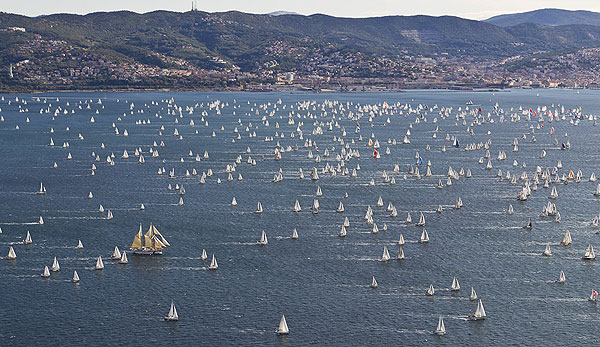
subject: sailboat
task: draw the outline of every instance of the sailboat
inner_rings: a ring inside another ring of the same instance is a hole
[[[74,283],[78,283],[80,280],[80,279],[76,270],[75,270],[73,274],[73,277],[71,281]]]
[[[268,243],[268,241],[266,233],[264,230],[262,230],[261,237],[258,243],[260,245],[267,245]]]
[[[6,258],[10,260],[16,259],[16,254],[12,246],[10,246],[9,251],[9,252]]]
[[[342,225],[341,229],[339,233],[340,238],[341,237],[345,237],[347,235],[347,231],[345,225]]]
[[[297,199],[294,205],[293,212],[300,212],[301,210],[301,208],[300,204],[298,200]]]
[[[55,272],[59,271],[60,270],[60,266],[58,262],[56,257],[54,257],[53,264],[51,268],[52,271]]]
[[[115,260],[117,260],[121,258],[121,253],[118,248],[119,247],[115,246],[114,251],[112,255],[112,259]]]
[[[279,335],[285,335],[289,334],[289,329],[284,315],[282,314],[278,328],[274,331]]]
[[[470,297],[469,295],[469,299],[472,301],[477,300],[478,297],[477,296],[476,292],[472,286]]]
[[[377,283],[376,279],[374,275],[372,278],[372,284],[371,282],[370,287],[374,289],[378,287],[378,281]]]
[[[532,221],[530,217],[528,223],[522,228],[528,229],[532,229]]]
[[[390,259],[390,255],[387,246],[384,246],[384,248],[382,256],[380,260],[383,261],[389,261]]]
[[[456,277],[454,277],[452,283],[450,290],[453,291],[458,291],[460,290],[460,286],[459,282]]]
[[[432,283],[431,285],[430,283],[430,286],[427,291],[426,294],[428,296],[433,296],[435,294],[435,290]]]
[[[548,256],[548,257],[552,255],[550,247],[550,243],[547,243],[546,247],[543,253],[544,256]]]
[[[37,195],[42,195],[46,194],[46,188],[44,187],[42,182],[40,183],[40,187],[39,191],[36,192]]]
[[[101,256],[100,255],[97,259],[97,261],[94,269],[97,270],[101,270],[105,267],[104,266]]]
[[[336,212],[342,213],[343,211],[344,213],[344,206],[341,200],[338,207],[336,210]]]
[[[258,202],[257,207],[255,211],[255,213],[259,214],[263,212],[263,208],[261,202]]]
[[[213,254],[211,262],[209,266],[208,267],[209,270],[217,270],[218,268],[218,266],[216,258],[214,254]]]
[[[80,249],[84,248],[82,243],[81,240],[78,240],[78,244],[77,244],[76,248]]]
[[[420,216],[420,218],[418,223],[415,224],[418,226],[425,226],[425,218],[423,213],[421,211]]]
[[[558,283],[566,283],[566,278],[564,273],[561,269],[559,276]]]
[[[486,317],[486,313],[483,305],[481,299],[480,299],[478,303],[478,305],[476,311],[474,315],[469,315],[468,318],[470,320],[484,320]]]
[[[176,321],[180,318],[178,318],[178,314],[175,306],[172,300],[168,315],[164,317],[164,320],[167,321]]]
[[[125,251],[124,250],[121,254],[121,256],[119,260],[119,263],[122,264],[126,264],[128,263],[128,259]]]
[[[30,244],[32,243],[32,239],[29,231],[27,231],[27,234],[25,240],[22,242],[25,244]]]
[[[109,220],[113,219],[113,215],[111,211],[112,210],[108,210],[106,219]]]
[[[291,238],[292,239],[298,239],[298,234],[296,228],[294,228],[293,231]]]
[[[45,266],[42,275],[41,273],[41,277],[48,278],[50,277],[50,272],[48,266]]]
[[[202,260],[206,260],[207,258],[207,254],[205,249],[203,249],[201,255],[200,259]]]
[[[582,259],[587,260],[595,260],[595,253],[592,245],[590,244],[589,244],[587,249]]]
[[[401,260],[405,258],[404,252],[402,247],[401,246],[397,255],[396,259]]]
[[[147,232],[143,236],[143,245],[142,242],[142,226],[140,223],[140,227],[138,232],[135,236],[130,248],[133,252],[133,254],[146,255],[161,255],[164,249],[170,246],[168,242],[152,223]]]
[[[405,244],[405,240],[404,239],[403,234],[400,234],[399,240],[398,243],[399,246],[403,246]]]
[[[598,298],[598,292],[596,290],[592,290],[592,292],[589,298],[587,299],[590,301],[596,302]]]
[[[426,229],[423,229],[421,236],[419,240],[420,243],[428,243],[429,241],[429,237],[427,232]]]
[[[441,316],[440,315],[437,327],[433,332],[434,334],[439,335],[445,335],[446,333],[445,325],[444,324],[443,317]]]

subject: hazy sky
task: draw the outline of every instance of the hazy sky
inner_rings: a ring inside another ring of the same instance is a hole
[[[412,15],[416,14],[439,15],[452,15],[474,19],[484,19],[497,14],[527,11],[542,8],[582,9],[600,12],[600,0],[594,0],[434,0],[285,0],[197,0],[199,10],[211,12],[234,10],[255,13],[266,13],[279,10],[292,11],[304,14],[323,13],[337,16],[354,17],[362,17],[388,15]],[[191,7],[192,0],[33,0],[17,1],[13,0],[0,0],[0,11],[34,16],[61,12],[82,14],[100,11],[111,11],[124,9],[142,13],[160,9],[176,11],[188,11]]]

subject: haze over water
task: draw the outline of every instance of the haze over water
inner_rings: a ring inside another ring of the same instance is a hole
[[[550,110],[582,108],[584,114],[600,114],[600,91],[514,90],[503,92],[414,91],[402,93],[307,94],[267,93],[61,93],[5,95],[0,107],[4,122],[0,122],[0,255],[5,256],[13,245],[18,259],[0,261],[4,313],[0,318],[1,345],[146,345],[150,344],[207,345],[417,345],[597,344],[598,306],[586,300],[592,289],[598,289],[598,263],[580,260],[589,244],[600,246],[599,237],[589,223],[598,213],[599,201],[593,196],[597,183],[587,181],[593,171],[598,176],[600,136],[594,121],[582,120],[576,127],[567,120],[549,122],[527,121],[521,110],[546,106]],[[497,169],[519,176],[524,170],[532,180],[536,167],[555,167],[560,159],[563,165],[559,175],[582,169],[582,183],[556,184],[561,223],[539,215],[551,192],[540,184],[525,203],[515,200],[523,183],[498,182]],[[171,244],[162,256],[130,256],[126,266],[110,259],[114,246],[128,250],[141,222],[145,231],[152,222]],[[337,168],[341,145],[332,139],[342,136],[342,127],[347,133],[343,140],[362,155],[344,163],[350,171],[360,164],[357,177],[321,174],[326,162]],[[470,99],[486,115],[497,107],[507,121],[512,113],[521,115],[520,121],[500,123],[498,113],[489,116],[496,121],[472,126],[474,135],[465,132],[474,118],[468,114],[457,121],[456,116]],[[360,134],[355,133],[356,121],[347,116],[360,114],[357,104],[386,106],[391,114],[374,117],[371,128],[367,110],[360,119]],[[492,170],[477,162],[486,150],[464,151],[465,145],[490,140]],[[478,302],[469,300],[470,287],[475,287],[489,317],[473,323],[465,318],[474,313]],[[430,243],[417,243],[423,228],[404,222],[409,211],[415,222],[423,211]],[[461,177],[446,187],[448,168],[471,170],[472,178]],[[339,127],[322,125],[323,135],[313,135],[314,121],[308,114],[328,123],[334,113]],[[48,279],[39,277],[45,265],[50,266],[55,255],[62,268]],[[291,334],[281,338],[274,333],[282,313],[286,316]],[[423,159],[420,180],[408,172],[417,151]],[[374,235],[363,217],[370,204],[380,233]],[[375,160],[367,143],[372,132],[379,141],[381,158]],[[177,322],[163,322],[173,299],[181,319]],[[448,335],[440,337],[430,334],[443,314]],[[229,183],[225,168],[241,154],[242,160]],[[400,232],[406,240],[404,260],[395,260]],[[148,152],[154,141],[165,141],[156,159]],[[567,248],[559,244],[565,232],[570,230],[574,243]],[[180,195],[167,185],[184,185],[183,206],[177,206]],[[345,239],[337,236],[345,217],[351,222]],[[156,172],[162,167],[175,169],[175,180]],[[217,271],[206,270],[213,253],[220,264]],[[385,245],[393,256],[389,262],[378,261]],[[269,245],[257,246],[262,229],[269,235]],[[461,282],[460,292],[448,291],[454,276]],[[133,152],[141,146],[146,163],[140,165]],[[103,271],[92,269],[100,254],[106,263]],[[98,211],[100,203],[114,214],[112,221]],[[461,148],[453,148],[445,134],[459,138]],[[284,149],[281,160],[274,160],[277,140]],[[398,209],[398,217],[390,217],[386,207],[390,202]],[[540,255],[549,241],[553,250],[551,258]],[[200,176],[210,168],[215,173],[201,185]],[[454,108],[445,120],[439,115],[441,107]],[[311,167],[319,168],[319,181],[310,180]],[[167,114],[176,105],[182,108],[182,117]],[[320,202],[319,214],[309,212],[315,198]],[[273,184],[272,180],[281,167],[284,181]],[[35,195],[41,181],[47,189],[46,196]],[[530,232],[522,228],[530,216],[535,224]],[[459,196],[465,204],[461,210],[451,208]],[[70,283],[74,269],[80,274],[80,284]],[[434,297],[424,295],[431,283],[437,289]],[[555,283],[562,269],[566,275],[566,284]],[[307,157],[309,151],[322,157],[320,164]],[[29,229],[33,244],[20,244]],[[432,177],[425,177],[426,161],[431,161]],[[384,170],[397,184],[386,183],[381,176]],[[296,200],[302,205],[302,213],[291,212]],[[303,147],[309,137],[320,149]],[[570,140],[571,150],[560,150],[560,143]],[[70,112],[51,117],[57,106]],[[115,166],[109,166],[105,159],[114,152]],[[259,200],[263,206],[263,214],[253,213]],[[507,152],[507,160],[496,160],[499,151]],[[380,287],[368,288],[374,274]],[[519,152],[513,152],[513,139],[519,139]],[[300,140],[296,130],[300,121],[304,139]],[[264,142],[277,132],[285,137]],[[410,128],[410,144],[401,143]],[[217,99],[223,105],[218,116],[215,106]],[[256,162],[256,167],[246,163],[249,154]],[[508,204],[514,205],[514,215],[507,215]],[[288,114],[293,110],[294,124],[288,124]],[[335,212],[341,200],[346,211]],[[289,239],[295,227],[300,238]],[[210,259],[199,259],[204,248]],[[324,196],[314,197],[319,185]],[[210,158],[195,161],[207,151]],[[34,225],[41,215],[46,224]],[[302,168],[306,177],[300,180],[298,169]],[[198,176],[184,176],[196,168]],[[120,158],[125,148],[131,158]],[[380,195],[385,206],[375,206]],[[85,248],[75,249],[80,238]],[[183,139],[172,136],[176,128]],[[392,172],[397,162],[401,172]],[[441,178],[444,188],[435,188]],[[90,153],[100,155],[97,163]],[[303,102],[314,103],[299,109]]]

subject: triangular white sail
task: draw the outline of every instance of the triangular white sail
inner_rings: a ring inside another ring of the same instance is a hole
[[[101,256],[100,255],[97,259],[97,261],[95,267],[96,270],[101,270],[105,267],[104,266]]]
[[[454,277],[452,283],[451,287],[451,291],[458,291],[460,290],[460,286],[459,282],[456,277]]]
[[[47,278],[50,277],[50,272],[48,266],[45,266],[42,275],[41,273],[41,277]]]
[[[382,253],[381,261],[389,261],[390,259],[389,251],[388,250],[387,246],[384,246],[383,255]]]
[[[112,255],[112,259],[115,260],[117,260],[121,258],[121,253],[118,247],[116,245],[115,247]]]
[[[218,264],[215,255],[213,254],[211,262],[208,268],[208,269],[213,270],[217,270],[218,268]]]
[[[470,300],[473,301],[478,299],[477,293],[476,292],[472,286],[471,291],[471,293],[469,297]]]
[[[566,278],[564,273],[561,269],[559,276],[559,280],[557,281],[560,283],[564,283],[566,282]]]
[[[119,263],[122,264],[127,264],[128,262],[128,260],[127,255],[125,251],[124,250],[121,254],[121,256],[119,260]]]
[[[32,243],[32,239],[29,231],[27,231],[26,237],[23,243],[26,244],[30,244]]]
[[[51,268],[52,271],[55,272],[59,271],[60,270],[60,266],[58,262],[56,257],[54,257],[53,264]]]
[[[378,281],[377,283],[376,279],[374,275],[372,278],[372,283],[370,285],[371,288],[377,288],[378,286]]]
[[[289,329],[284,315],[282,314],[278,328],[276,329],[276,333],[280,335],[290,334],[289,333]]]
[[[8,256],[7,254],[7,259],[16,259],[16,254],[12,246],[10,246]]]
[[[434,333],[438,335],[445,335],[446,333],[445,325],[444,324],[443,317],[441,316],[440,315],[437,327]]]
[[[164,319],[168,321],[177,321],[179,317],[175,306],[173,300],[171,303],[170,309],[168,314]]]
[[[207,254],[205,249],[203,249],[201,255],[200,259],[202,260],[206,260],[207,258]]]
[[[77,271],[74,271],[72,281],[74,283],[76,283],[80,281],[80,279],[78,275]]]
[[[298,239],[298,234],[296,228],[294,228],[293,231],[291,238],[292,239]]]
[[[259,242],[257,242],[261,245],[267,245],[268,243],[268,241],[267,236],[265,231],[263,230],[261,234],[261,237]]]

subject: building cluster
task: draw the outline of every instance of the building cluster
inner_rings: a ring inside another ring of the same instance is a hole
[[[583,49],[563,55],[551,55],[542,53],[504,58],[458,57],[442,54],[426,57],[402,52],[386,55],[377,55],[342,49],[332,44],[318,45],[307,39],[299,40],[298,44],[277,41],[266,46],[264,57],[250,68],[244,70],[226,59],[218,57],[210,57],[212,68],[199,67],[184,59],[176,58],[159,53],[149,53],[162,64],[152,65],[131,59],[112,59],[93,51],[74,46],[65,41],[44,39],[40,35],[18,46],[15,56],[24,58],[7,66],[5,75],[14,77],[8,80],[15,83],[22,81],[42,87],[59,89],[74,86],[95,88],[128,87],[160,88],[274,90],[372,90],[430,88],[470,89],[475,88],[505,88],[509,87],[536,88],[568,87],[575,88],[600,88],[600,48]]]

